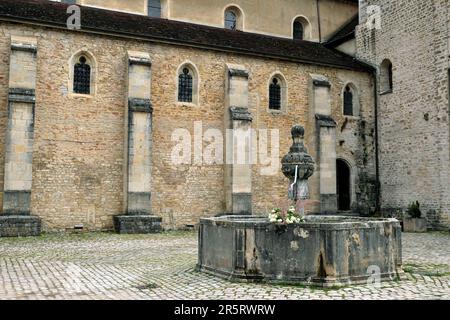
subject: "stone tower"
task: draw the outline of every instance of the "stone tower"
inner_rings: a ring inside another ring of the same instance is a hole
[[[378,108],[380,176],[381,186],[381,208],[388,212],[403,210],[412,202],[418,200],[421,204],[423,213],[427,216],[429,227],[437,229],[448,229],[450,224],[449,133],[449,22],[450,2],[446,0],[400,0],[396,1],[362,0],[360,4],[360,21],[356,31],[357,51],[358,58],[378,68]]]

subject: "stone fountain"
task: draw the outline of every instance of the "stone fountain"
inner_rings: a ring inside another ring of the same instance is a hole
[[[287,225],[271,223],[268,216],[239,216],[235,215],[201,219],[199,233],[199,253],[197,270],[223,277],[231,281],[286,283],[327,287],[366,283],[375,277],[381,281],[395,280],[402,273],[401,230],[400,223],[395,219],[384,219],[318,215],[306,215],[303,223]],[[303,144],[304,130],[300,125],[292,128],[293,144],[289,153],[282,159],[282,172],[289,180],[289,198],[293,201],[309,199],[308,180],[314,173],[314,162]]]

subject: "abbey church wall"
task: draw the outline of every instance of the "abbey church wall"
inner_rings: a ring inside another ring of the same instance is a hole
[[[5,128],[8,122],[7,106],[11,52],[11,36],[31,37],[36,39],[36,94],[30,213],[42,219],[44,230],[64,230],[82,224],[86,230],[113,229],[113,216],[124,213],[125,152],[126,108],[128,84],[128,68],[130,52],[143,52],[151,59],[152,147],[151,174],[151,212],[162,217],[165,228],[181,228],[198,223],[200,217],[213,216],[226,210],[224,164],[207,164],[201,154],[199,159],[194,152],[194,145],[199,133],[205,134],[208,129],[217,129],[223,133],[226,98],[225,85],[230,66],[240,66],[248,72],[248,109],[252,117],[251,126],[262,138],[260,128],[279,132],[279,154],[268,163],[254,165],[251,172],[252,210],[255,214],[265,214],[286,197],[287,181],[283,176],[279,167],[280,161],[291,145],[290,129],[295,123],[306,127],[306,145],[318,164],[317,176],[311,180],[312,199],[308,204],[308,211],[320,210],[318,134],[314,117],[313,92],[313,76],[320,75],[329,80],[329,101],[326,97],[323,103],[329,103],[330,114],[337,124],[335,146],[337,157],[344,159],[352,166],[352,206],[369,211],[373,209],[373,190],[365,187],[375,180],[373,81],[370,73],[323,66],[318,66],[173,45],[1,22],[0,52],[0,127]],[[94,78],[90,96],[78,95],[71,92],[71,63],[78,53],[84,53],[92,65]],[[177,102],[178,69],[185,64],[189,66],[198,74],[198,103]],[[192,163],[175,165],[172,154],[177,141],[172,138],[177,129],[189,132],[192,144]],[[269,83],[274,74],[285,80],[286,103],[281,111],[269,111],[268,92]],[[352,83],[357,91],[358,114],[352,117],[343,117],[342,94],[347,83]],[[5,167],[5,131],[0,134],[0,167]],[[207,149],[211,141],[199,138],[203,149]],[[268,157],[273,152],[269,130]],[[0,186],[4,186],[4,169],[0,173]]]

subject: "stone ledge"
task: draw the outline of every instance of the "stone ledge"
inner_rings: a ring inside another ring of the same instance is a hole
[[[336,127],[337,125],[336,121],[330,116],[326,115],[316,114],[316,118],[317,122],[320,127]]]
[[[151,113],[153,112],[153,108],[150,99],[130,98],[129,99],[129,110],[131,111],[140,112]]]
[[[11,103],[14,102],[19,102],[30,103],[34,104],[35,102],[35,90],[33,89],[19,88],[10,88],[9,91],[8,101]]]
[[[26,52],[37,53],[37,46],[33,44],[25,43],[12,43],[11,45],[11,49],[15,51],[21,51]]]
[[[319,87],[325,87],[330,88],[331,86],[330,82],[326,80],[314,80],[313,82],[314,86]]]
[[[9,215],[7,216],[0,216],[0,237],[20,237],[39,236],[41,232],[41,218],[34,216],[21,216]]]
[[[239,107],[230,107],[231,119],[232,120],[248,121],[250,122],[253,120],[252,115],[248,109],[249,108]]]
[[[229,75],[232,77],[239,77],[248,78],[249,76],[249,75],[248,71],[244,69],[230,68],[229,71]]]
[[[162,217],[153,216],[133,215],[124,215],[122,216],[114,216],[114,224],[116,232],[123,234],[145,234],[158,233],[162,231]]]

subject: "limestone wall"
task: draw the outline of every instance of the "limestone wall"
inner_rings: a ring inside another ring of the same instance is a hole
[[[110,9],[127,12],[131,13],[146,14],[147,10],[147,0],[78,0],[77,3],[83,5],[93,6],[94,7]]]
[[[361,2],[361,24],[358,28],[357,37],[358,57],[378,66],[386,59],[392,60],[393,68],[393,92],[380,96],[379,106],[380,158],[382,205],[385,211],[391,212],[405,210],[409,203],[418,200],[422,205],[422,209],[428,216],[431,228],[448,228],[450,211],[449,146],[449,103],[448,99],[449,39],[449,2],[444,0],[423,1],[417,0],[382,1],[366,0]],[[381,30],[371,29],[364,27],[368,17],[367,10],[370,5],[378,5],[381,13]]]
[[[223,53],[80,33],[0,23],[0,126],[6,126],[10,35],[34,35],[38,41],[33,172],[31,211],[42,218],[45,230],[61,230],[82,223],[89,230],[112,229],[113,215],[124,214],[124,119],[126,115],[124,105],[128,97],[128,51],[148,52],[152,63],[151,97],[153,106],[152,135],[152,168],[151,173],[152,213],[163,217],[166,228],[177,228],[196,223],[201,216],[212,216],[225,211],[224,165],[208,165],[203,162],[181,165],[173,165],[171,155],[176,142],[172,141],[172,133],[177,129],[188,129],[194,145],[194,122],[200,122],[204,133],[209,129],[224,129],[226,64],[243,65],[248,72],[248,106],[253,118],[252,127],[256,129],[279,129],[280,155],[274,162],[276,175],[261,175],[261,169],[268,168],[268,164],[252,166],[252,201],[254,214],[264,214],[286,198],[288,182],[281,173],[279,163],[291,144],[290,130],[292,125],[298,123],[306,127],[306,142],[311,154],[317,159],[317,146],[309,144],[315,123],[309,120],[310,113],[309,88],[312,74],[321,74],[327,77],[331,84],[330,92],[331,114],[336,121],[336,153],[353,164],[355,173],[353,202],[365,201],[367,195],[359,177],[374,178],[373,119],[373,82],[370,74]],[[72,55],[81,50],[91,53],[96,62],[95,95],[82,97],[68,94],[69,62]],[[177,103],[177,71],[179,66],[189,60],[199,71],[199,104]],[[276,113],[268,111],[268,81],[275,72],[283,74],[288,87],[286,111]],[[358,87],[361,109],[359,117],[345,118],[342,114],[342,90],[350,80]],[[312,199],[309,210],[317,210],[319,203],[316,173],[311,181]],[[4,166],[5,136],[0,133],[0,166]],[[199,140],[205,150],[210,142]],[[3,186],[3,170],[0,170],[0,186]],[[269,156],[272,149],[269,141]],[[195,156],[191,147],[193,161]]]
[[[292,38],[292,24],[294,19],[298,16],[303,16],[311,24],[311,33],[308,38],[317,42],[319,38],[318,18],[316,1],[308,0],[259,1],[257,0],[238,0],[234,1],[224,0],[196,0],[194,6],[191,0],[169,0],[169,18],[177,20],[208,24],[214,26],[223,27],[223,13],[225,8],[231,4],[237,5],[241,9],[244,14],[244,21],[243,30],[250,32],[256,32]],[[330,0],[319,1],[319,10],[321,19],[322,39],[326,39],[357,13],[357,4],[351,2]]]
[[[224,9],[231,5],[238,7],[243,13],[243,31],[254,32],[291,38],[293,33],[292,25],[295,18],[301,17],[311,25],[305,28],[307,33],[306,38],[315,41],[319,40],[318,16],[320,15],[322,40],[326,40],[337,30],[354,16],[358,10],[357,2],[342,0],[320,0],[318,9],[316,0],[278,0],[272,1],[250,0],[170,0],[161,0],[162,12],[162,17],[182,21],[219,27],[224,27]],[[78,4],[138,14],[147,15],[147,0],[75,0]]]

